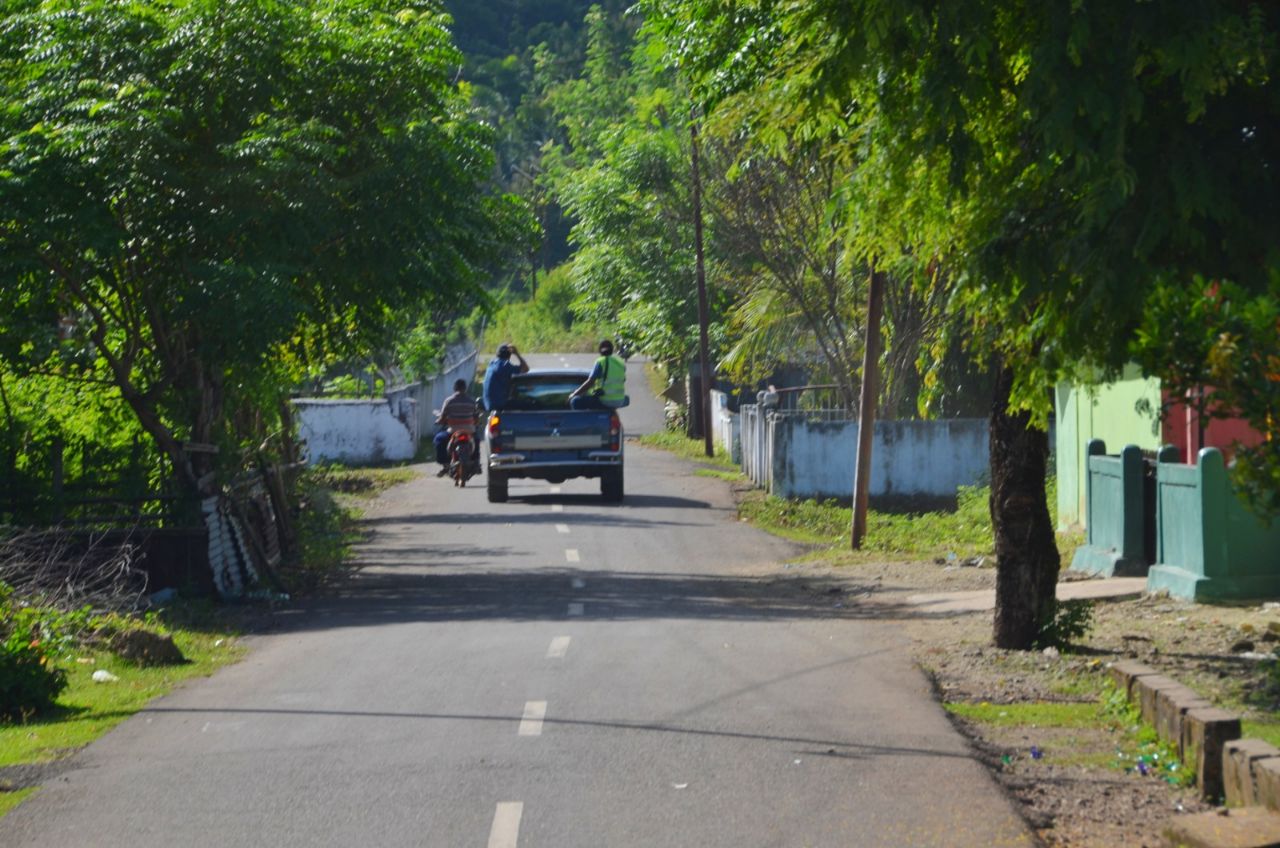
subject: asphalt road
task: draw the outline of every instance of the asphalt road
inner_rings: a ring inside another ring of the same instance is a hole
[[[387,494],[368,517],[373,536],[361,552],[364,568],[342,593],[308,603],[286,617],[284,632],[254,638],[249,659],[166,697],[81,753],[70,770],[0,821],[0,846],[456,846],[586,848],[641,846],[978,846],[1034,844],[1017,814],[944,717],[890,625],[865,618],[853,603],[789,585],[775,564],[796,552],[786,544],[737,522],[728,486],[665,454],[630,444],[625,503],[604,505],[596,481],[512,481],[510,503],[489,505],[482,485],[459,491],[429,473]],[[661,414],[633,363],[624,423],[632,433],[661,426]],[[559,357],[537,357],[534,365],[561,365]]]

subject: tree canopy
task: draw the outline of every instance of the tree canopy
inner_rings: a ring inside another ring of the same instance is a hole
[[[283,350],[307,345],[328,351],[366,351],[385,341],[385,329],[398,315],[445,301],[475,301],[487,262],[518,236],[526,221],[521,203],[485,193],[493,162],[490,131],[474,119],[453,78],[460,61],[438,3],[249,0],[134,3],[12,0],[0,33],[0,236],[0,312],[9,363],[111,382],[190,487],[203,475],[181,443],[236,444],[228,414],[254,393],[281,396],[288,386],[275,379]]]

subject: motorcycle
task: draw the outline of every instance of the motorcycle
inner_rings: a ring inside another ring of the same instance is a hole
[[[453,480],[456,487],[465,487],[467,481],[480,472],[479,447],[476,443],[474,434],[463,430],[454,430],[447,447],[450,463],[448,469],[448,476]]]

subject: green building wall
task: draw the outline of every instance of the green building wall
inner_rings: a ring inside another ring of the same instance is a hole
[[[1143,377],[1137,366],[1129,366],[1118,381],[1101,385],[1083,386],[1064,382],[1058,385],[1055,394],[1055,454],[1058,485],[1058,524],[1060,529],[1084,526],[1086,513],[1086,445],[1093,439],[1103,439],[1111,452],[1118,453],[1127,445],[1135,445],[1142,450],[1156,452],[1160,446],[1161,434],[1159,416],[1161,393],[1159,379]]]

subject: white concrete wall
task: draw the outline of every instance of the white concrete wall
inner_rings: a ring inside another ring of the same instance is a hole
[[[729,407],[729,395],[718,390],[711,390],[713,426],[713,443],[727,452],[734,463],[741,463],[740,429],[741,425],[739,414],[731,411]]]
[[[953,497],[958,487],[985,481],[988,470],[988,433],[985,419],[954,419],[935,421],[877,421],[873,440],[870,491],[872,497],[901,496]],[[743,455],[757,457],[749,474],[772,493],[784,498],[852,498],[858,422],[811,420],[802,415],[767,415],[763,427],[753,429],[743,425]],[[762,436],[763,444],[751,444]]]
[[[477,355],[474,346],[460,344],[449,351],[441,374],[429,379],[388,390],[383,399],[295,399],[293,403],[298,423],[299,438],[306,443],[306,458],[311,462],[339,462],[350,466],[412,459],[416,454],[419,441],[433,437],[436,412],[452,392],[452,383],[459,378],[471,382],[476,373]]]
[[[306,445],[306,457],[309,462],[338,462],[350,465],[356,465],[413,459],[418,441],[418,419],[416,405],[411,399],[403,398],[393,404],[386,399],[364,400],[329,399],[296,399],[294,403],[300,438]]]

